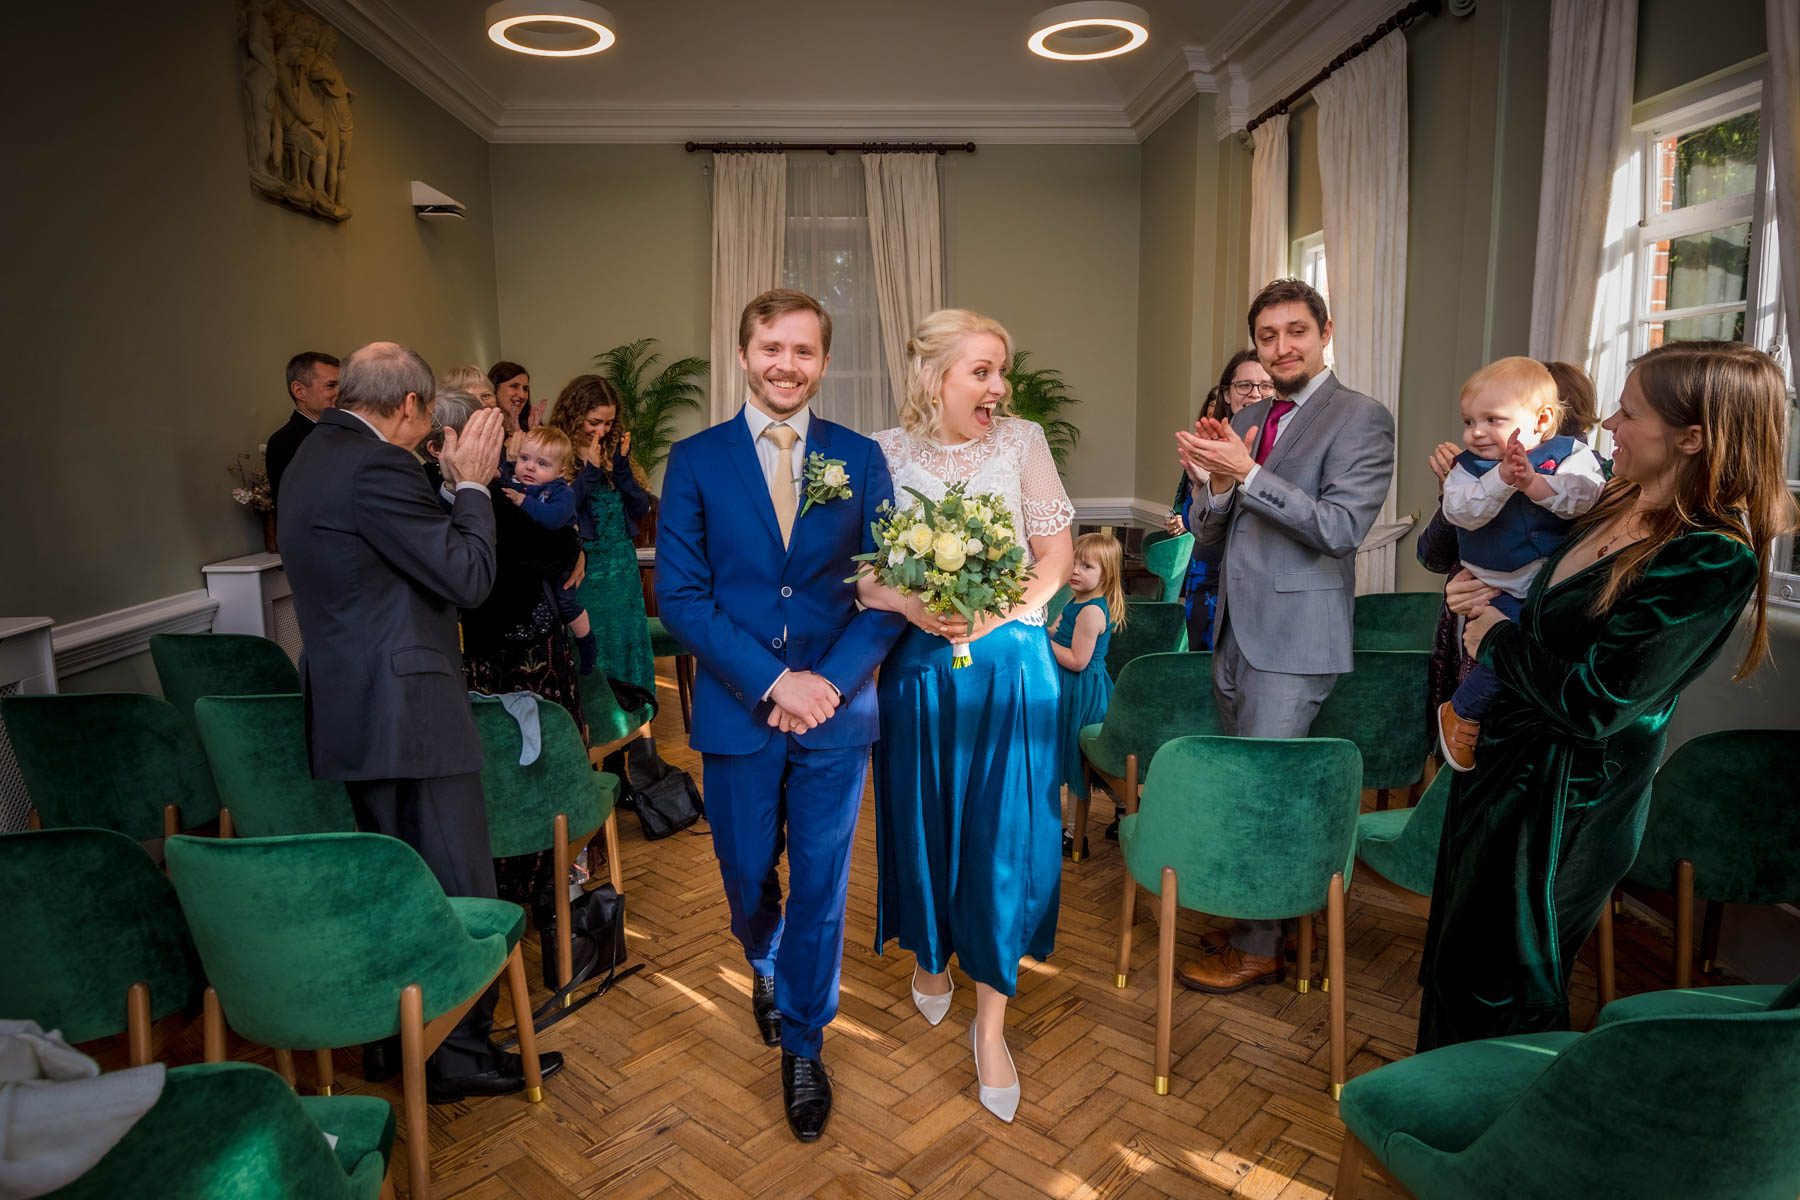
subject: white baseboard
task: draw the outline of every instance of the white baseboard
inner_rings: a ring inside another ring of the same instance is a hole
[[[56,626],[52,633],[57,678],[66,679],[72,675],[147,651],[149,637],[158,633],[193,633],[210,631],[219,603],[203,589],[199,589]]]
[[[1072,500],[1079,524],[1110,523],[1133,524],[1149,528],[1161,528],[1168,517],[1169,505],[1134,497],[1085,497]]]

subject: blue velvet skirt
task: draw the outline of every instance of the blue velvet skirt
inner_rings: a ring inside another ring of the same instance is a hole
[[[1057,665],[1056,670],[1060,687],[1059,722],[1060,783],[1069,788],[1071,795],[1084,799],[1088,793],[1084,761],[1079,742],[1080,731],[1086,726],[1101,723],[1105,716],[1113,689],[1113,683],[1103,660],[1090,661],[1088,669],[1076,673]]]
[[[881,736],[874,753],[879,884],[875,948],[895,938],[931,972],[944,971],[953,953],[967,975],[1009,996],[1016,992],[1020,958],[1045,959],[1053,950],[1061,881],[1059,690],[1045,629],[1013,621],[972,645],[973,665],[953,670],[949,642],[909,626],[879,671]]]

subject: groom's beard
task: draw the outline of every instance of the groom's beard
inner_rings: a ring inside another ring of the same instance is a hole
[[[784,392],[773,387],[765,377],[757,375],[747,375],[748,388],[764,410],[781,419],[794,415],[807,405],[817,394],[822,383],[822,377],[813,380],[810,386],[790,392]]]

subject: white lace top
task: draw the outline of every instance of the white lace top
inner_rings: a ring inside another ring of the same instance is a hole
[[[935,500],[941,498],[949,485],[967,480],[969,493],[996,493],[1004,500],[1023,538],[1050,536],[1069,528],[1075,515],[1041,427],[1030,420],[1000,417],[985,439],[950,446],[916,437],[898,427],[873,434],[885,457],[892,479],[897,504],[904,510],[914,502],[905,490],[910,487]],[[1042,607],[1016,618],[1025,624],[1044,624]],[[1035,561],[1027,543],[1026,563]]]

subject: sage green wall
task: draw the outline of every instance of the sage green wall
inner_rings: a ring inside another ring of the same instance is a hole
[[[1138,257],[1138,146],[982,146],[976,154],[942,159],[947,301],[998,317],[1039,365],[1058,368],[1081,401],[1073,413],[1084,434],[1065,474],[1072,495],[1130,496],[1137,382],[1135,354]],[[492,148],[497,270],[503,353],[533,370],[535,395],[549,396],[603,348],[640,336],[657,336],[670,355],[708,354],[711,266],[710,179],[702,172],[707,160],[677,146],[499,145]],[[704,413],[685,414],[683,433],[702,427]]]
[[[1200,186],[1200,103],[1196,97],[1156,129],[1143,144],[1137,337],[1136,348],[1139,382],[1138,419],[1142,429],[1134,453],[1138,497],[1164,504],[1172,498],[1177,470],[1173,460],[1172,433],[1192,421],[1197,400],[1192,331],[1196,317],[1195,288],[1202,280],[1196,243],[1214,238],[1214,230],[1200,230],[1196,223]],[[1210,110],[1204,135],[1212,137]]]
[[[436,365],[490,356],[499,348],[486,144],[348,40],[340,42],[340,66],[355,92],[356,137],[347,182],[354,217],[340,226],[290,212],[255,195],[247,178],[233,0],[205,0],[181,5],[37,5],[8,12],[8,50],[26,69],[6,73],[0,105],[16,125],[0,218],[0,252],[9,274],[0,316],[15,357],[13,398],[0,415],[0,472],[5,544],[0,553],[0,613],[49,615],[63,622],[199,588],[201,564],[261,549],[260,526],[229,499],[226,467],[240,450],[253,449],[288,417],[282,366],[300,348],[339,353],[378,337],[408,341]],[[419,178],[468,203],[471,217],[463,223],[422,224],[411,213],[407,180]]]
[[[548,404],[571,377],[593,369],[592,357],[616,345],[644,337],[656,338],[666,361],[691,355],[708,358],[711,263],[710,181],[704,172],[709,156],[686,153],[680,145],[499,145],[491,149],[501,343],[505,357],[523,363],[532,373],[534,400]],[[704,410],[681,415],[682,434],[702,428]]]
[[[982,145],[975,155],[949,155],[942,163],[947,302],[991,314],[1008,328],[1018,346],[1032,350],[1034,365],[1058,369],[1079,401],[1072,414],[1083,434],[1064,471],[1065,486],[1074,498],[1132,496],[1132,462],[1138,431],[1139,184],[1141,148],[1134,145],[1074,146]]]
[[[1792,0],[1657,0],[1639,0],[1634,100],[1640,102],[1753,58],[1767,51],[1765,4],[1792,4]]]
[[[1321,231],[1323,227],[1323,206],[1322,183],[1318,158],[1319,111],[1316,102],[1307,99],[1289,114],[1289,238],[1298,239]]]

